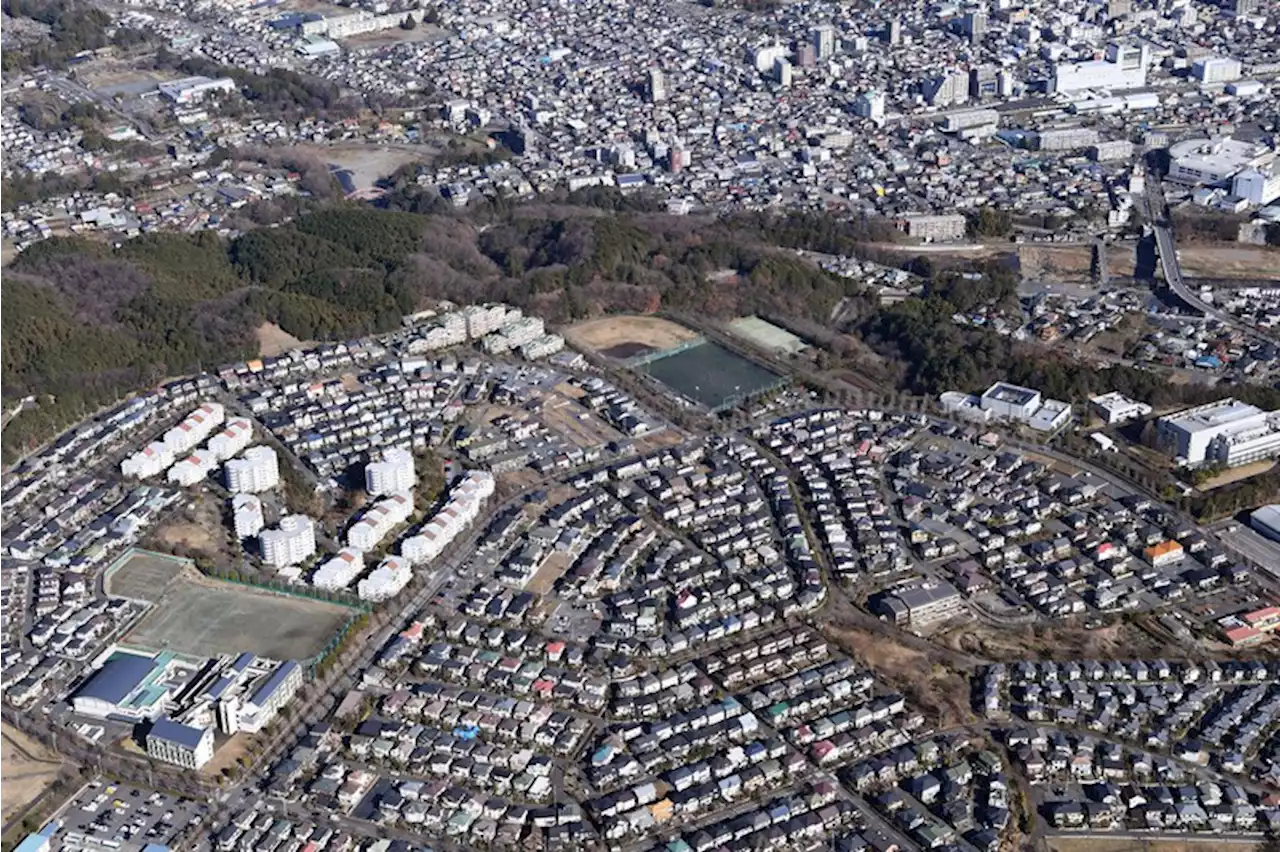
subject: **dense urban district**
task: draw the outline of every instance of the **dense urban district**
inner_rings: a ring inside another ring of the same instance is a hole
[[[528,2],[389,0],[5,0],[2,37],[3,513],[0,547],[3,847],[21,852],[409,852],[415,850],[1124,852],[1280,850],[1280,3],[1269,0],[878,0],[668,0]]]

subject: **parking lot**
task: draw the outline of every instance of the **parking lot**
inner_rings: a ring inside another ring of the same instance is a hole
[[[204,821],[206,808],[199,803],[164,793],[150,791],[125,784],[113,784],[100,779],[87,784],[54,818],[62,824],[53,839],[52,850],[111,849],[121,852],[137,852],[149,844],[170,845],[187,827]]]

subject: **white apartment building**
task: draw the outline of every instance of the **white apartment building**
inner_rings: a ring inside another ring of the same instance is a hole
[[[534,360],[540,358],[547,357],[560,351],[564,348],[565,342],[563,338],[554,334],[546,334],[520,346],[519,349],[521,356],[528,360]]]
[[[213,433],[213,430],[224,422],[225,412],[221,403],[209,402],[202,405],[193,411],[181,422],[164,434],[162,441],[176,457],[191,450]]]
[[[233,418],[227,421],[224,429],[209,439],[206,446],[220,462],[230,459],[249,446],[253,436],[252,422],[244,418]]]
[[[474,340],[481,338],[497,330],[507,323],[519,319],[523,313],[517,309],[511,309],[503,304],[482,306],[475,305],[466,307],[457,313],[465,324],[466,337]]]
[[[121,461],[120,469],[122,476],[143,479],[154,477],[165,471],[174,461],[174,453],[171,447],[159,441],[155,441]]]
[[[414,457],[410,451],[398,447],[383,450],[380,459],[370,461],[365,468],[365,489],[372,496],[380,496],[411,491],[417,482],[414,467]]]
[[[365,560],[363,551],[352,548],[343,548],[334,556],[322,564],[315,572],[312,578],[312,584],[318,588],[329,590],[346,589],[365,569]]]
[[[404,539],[400,546],[400,555],[416,565],[432,562],[456,536],[475,520],[483,506],[494,491],[494,477],[486,471],[470,471],[451,492],[449,500],[443,508],[420,528],[414,536]]]
[[[277,454],[270,446],[259,445],[247,449],[240,458],[233,459],[227,462],[224,469],[227,488],[234,493],[257,493],[276,487],[279,483],[279,466]]]
[[[233,525],[234,532],[238,538],[243,539],[258,535],[265,526],[265,522],[262,503],[260,499],[250,494],[236,494],[232,499]]]
[[[364,579],[358,585],[358,593],[361,599],[377,602],[390,599],[404,589],[413,577],[409,561],[401,557],[388,556]]]
[[[217,466],[217,458],[215,454],[206,449],[194,451],[184,458],[175,462],[168,472],[167,481],[182,487],[191,487],[203,479]]]
[[[396,526],[407,521],[413,511],[412,495],[405,493],[392,495],[374,504],[348,529],[347,538],[348,546],[364,551],[372,550]]]
[[[499,332],[492,334],[484,338],[482,345],[486,352],[490,354],[500,354],[530,342],[545,334],[544,322],[540,317],[525,317],[504,324]]]
[[[270,566],[278,569],[301,563],[316,551],[314,524],[312,519],[304,515],[296,514],[283,517],[278,529],[268,530],[261,533],[260,542],[263,561]]]

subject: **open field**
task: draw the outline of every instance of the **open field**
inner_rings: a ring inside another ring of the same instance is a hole
[[[147,551],[136,550],[104,580],[105,590],[111,595],[156,603],[160,601],[172,583],[176,581],[187,564],[185,560]]]
[[[573,345],[613,357],[625,359],[648,352],[665,350],[696,339],[698,335],[693,331],[668,320],[657,317],[641,316],[615,316],[597,319],[578,324],[564,331],[565,336]]]
[[[1178,252],[1183,274],[1188,277],[1233,278],[1280,278],[1280,250],[1264,247],[1221,245],[1179,245]]]
[[[167,650],[199,657],[246,651],[276,659],[307,659],[320,652],[353,611],[340,605],[275,594],[208,579],[186,565],[146,554],[140,560],[137,555],[115,571],[108,582],[110,593],[149,600],[157,605],[124,639],[124,643],[152,650]]]
[[[401,166],[417,162],[426,162],[438,153],[438,146],[399,144],[388,144],[384,145],[356,143],[326,146],[303,144],[293,145],[293,150],[310,155],[333,168],[347,173],[350,184],[347,191],[372,189],[380,178],[389,176]]]
[[[4,723],[0,728],[0,764],[3,768],[0,778],[3,818],[5,822],[39,797],[55,780],[62,762],[60,757],[15,728]]]

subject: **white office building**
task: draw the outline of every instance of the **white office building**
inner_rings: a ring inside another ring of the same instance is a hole
[[[873,90],[859,94],[854,101],[853,108],[855,115],[880,123],[884,121],[886,100],[884,93]]]
[[[1276,161],[1276,151],[1264,144],[1237,140],[1230,136],[1212,139],[1192,139],[1172,144],[1169,149],[1170,159],[1169,180],[1192,185],[1225,185],[1236,175],[1250,169],[1270,169]]]
[[[980,396],[954,392],[948,392],[941,395],[940,400],[944,408],[958,418],[978,422],[987,422],[998,419],[1022,423],[1036,431],[1053,432],[1063,427],[1072,419],[1071,407],[1065,402],[1044,398],[1039,391],[998,381]]]
[[[1060,62],[1055,65],[1050,83],[1050,91],[1056,93],[1069,93],[1091,89],[1118,90],[1142,88],[1146,85],[1147,72],[1151,62],[1151,52],[1147,45],[1136,46],[1111,43],[1107,47],[1104,59],[1081,62]]]
[[[1235,466],[1280,455],[1280,412],[1268,412],[1232,398],[1194,407],[1159,419],[1157,423],[1157,439],[1174,454],[1180,464],[1193,467],[1208,463]]]
[[[383,450],[380,459],[370,461],[365,468],[365,489],[372,496],[380,496],[411,491],[416,483],[413,455],[409,450],[397,447]]]
[[[374,504],[347,531],[347,543],[349,547],[364,551],[372,550],[389,533],[398,525],[407,521],[413,511],[412,495],[408,493],[392,495]]]
[[[261,500],[253,494],[237,494],[232,498],[233,528],[236,535],[239,539],[243,539],[258,535],[265,526],[263,507]]]
[[[279,466],[277,454],[270,446],[258,445],[245,450],[241,457],[228,461],[224,467],[224,471],[227,487],[232,493],[257,493],[274,488],[279,484]]]
[[[388,556],[364,579],[358,584],[358,593],[361,599],[375,602],[387,600],[393,597],[405,588],[412,578],[412,571],[409,561],[401,557]]]
[[[312,584],[318,588],[329,590],[346,589],[365,569],[365,560],[363,551],[352,548],[343,548],[333,557],[322,564],[315,572],[312,578]]]
[[[1152,407],[1146,404],[1132,400],[1117,392],[1111,392],[1106,394],[1095,396],[1090,399],[1092,409],[1108,426],[1148,416],[1152,411]]]
[[[1232,194],[1246,201],[1252,206],[1266,206],[1280,197],[1280,163],[1273,162],[1262,168],[1248,168],[1234,176],[1232,183]]]
[[[212,78],[201,76],[194,76],[159,84],[157,88],[160,94],[173,103],[184,106],[199,102],[209,95],[216,93],[222,94],[236,92],[235,82],[230,77]]]
[[[1280,412],[1271,412],[1265,422],[1250,428],[1218,435],[1210,443],[1206,452],[1206,457],[1209,462],[1226,467],[1236,467],[1280,456]]]
[[[200,728],[180,723],[167,718],[163,718],[156,721],[146,736],[146,746],[148,757],[195,771],[212,759],[214,751],[214,733],[212,727]]]
[[[1224,83],[1238,80],[1241,76],[1242,65],[1238,60],[1227,57],[1205,57],[1195,61],[1192,66],[1192,76],[1197,80],[1206,84]]]
[[[280,522],[279,528],[262,532],[260,542],[263,561],[268,565],[278,569],[299,564],[312,555],[316,549],[314,525],[312,519],[304,515],[296,514],[283,517]]]

